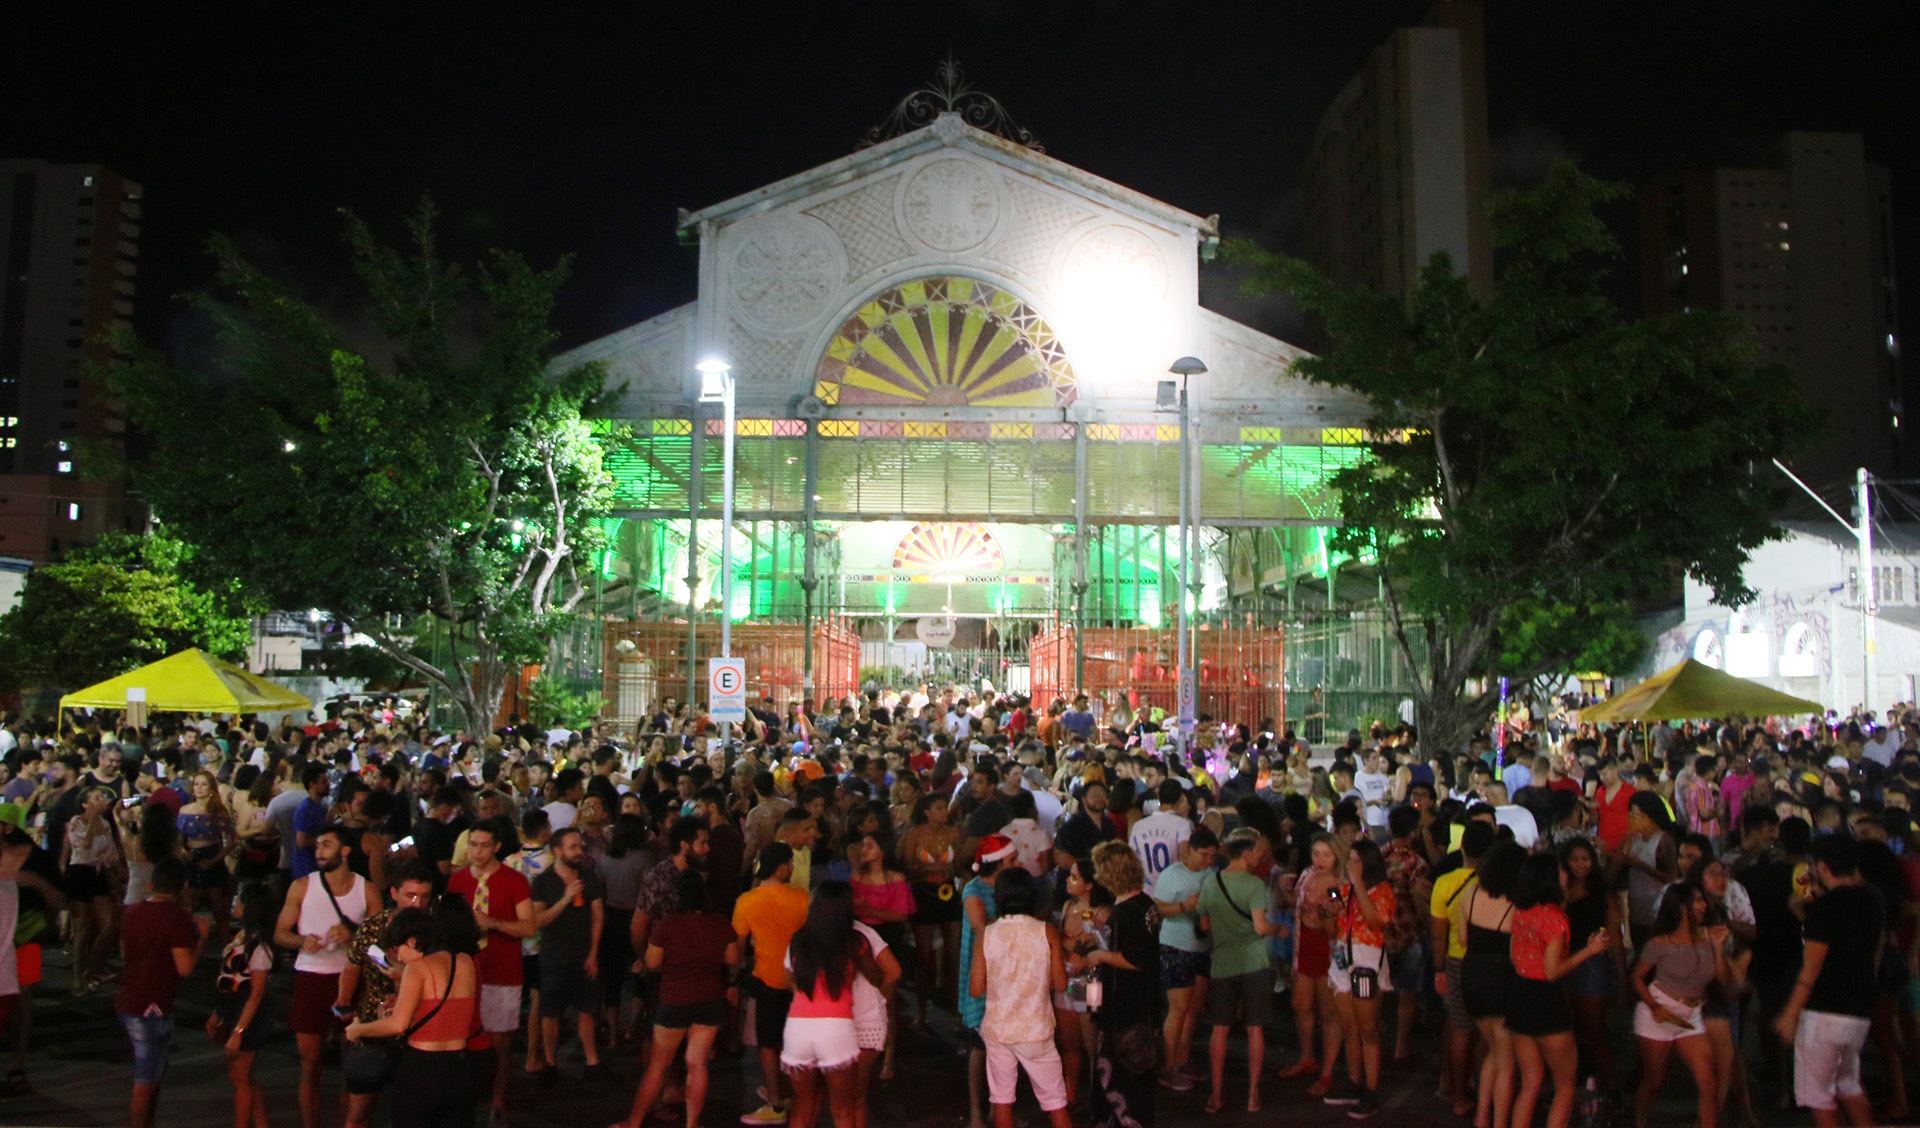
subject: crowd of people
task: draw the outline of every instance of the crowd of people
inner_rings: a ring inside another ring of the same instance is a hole
[[[11,721],[0,732],[0,1026],[13,1046],[1,1097],[30,1091],[31,997],[49,950],[65,952],[74,997],[110,994],[133,1058],[132,1124],[155,1124],[182,981],[209,975],[217,1001],[205,1031],[225,1052],[236,1128],[268,1128],[276,1105],[254,1074],[259,1049],[291,1033],[302,1128],[371,1124],[383,1102],[396,1126],[500,1124],[569,1077],[612,1085],[606,1055],[633,1055],[641,1075],[624,1128],[658,1117],[705,1124],[714,1058],[749,1047],[762,1081],[740,1123],[866,1128],[868,1094],[907,1055],[944,1043],[967,1054],[971,1128],[1009,1128],[1021,1076],[1052,1124],[1150,1128],[1163,1101],[1185,1114],[1315,1098],[1360,1120],[1378,1113],[1383,1072],[1419,1062],[1455,1114],[1481,1128],[1652,1121],[1661,1093],[1688,1084],[1697,1128],[1751,1123],[1768,1101],[1807,1109],[1818,1124],[1895,1122],[1909,1115],[1905,1070],[1920,1062],[1920,851],[1909,800],[1920,788],[1920,724],[1825,717],[1534,733],[1436,751],[1405,724],[1314,749],[1274,722],[1201,725],[1184,744],[1152,712],[922,688],[776,712],[768,699],[728,733],[671,699],[634,727],[447,735],[376,710],[304,727],[165,717],[144,728]],[[1862,1053],[1871,1045],[1877,1107],[1862,1084]]]

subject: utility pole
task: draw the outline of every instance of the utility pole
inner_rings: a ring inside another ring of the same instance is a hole
[[[1859,524],[1857,531],[1861,574],[1864,689],[1862,695],[1862,707],[1864,712],[1873,713],[1877,684],[1877,590],[1873,562],[1871,474],[1863,467],[1857,471],[1857,505]]]

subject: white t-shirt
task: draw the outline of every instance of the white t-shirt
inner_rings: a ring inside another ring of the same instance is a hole
[[[1037,822],[1041,828],[1051,834],[1056,831],[1064,810],[1061,800],[1048,791],[1037,789],[1023,782],[1023,787],[1033,796],[1038,814]]]
[[[1128,845],[1141,859],[1145,876],[1143,890],[1151,895],[1160,872],[1179,861],[1181,845],[1191,837],[1192,823],[1186,818],[1170,812],[1161,811],[1147,816],[1136,823],[1128,838]]]
[[[888,1022],[887,1003],[882,992],[862,975],[856,972],[852,975],[854,1020],[857,1027],[870,1026],[884,1031]],[[856,920],[852,925],[865,938],[874,957],[887,950],[888,945],[873,928]],[[792,966],[790,952],[783,962],[790,974]]]
[[[1495,806],[1494,813],[1497,825],[1512,828],[1516,844],[1524,848],[1531,849],[1538,840],[1539,834],[1537,823],[1532,813],[1520,805]]]
[[[1391,778],[1383,773],[1358,772],[1354,777],[1354,783],[1366,806],[1366,818],[1369,826],[1385,826],[1387,819],[1387,810],[1384,804],[1389,792]]]
[[[1885,767],[1890,767],[1897,747],[1890,730],[1882,729],[1866,742],[1863,748],[1863,757]]]
[[[553,802],[545,805],[542,809],[547,813],[551,830],[556,831],[573,826],[577,818],[577,809],[575,805],[563,802]]]

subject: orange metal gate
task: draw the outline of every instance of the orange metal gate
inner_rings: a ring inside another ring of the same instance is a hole
[[[1238,627],[1209,624],[1196,631],[1197,714],[1251,726],[1285,717],[1285,643],[1283,627]],[[1178,711],[1177,632],[1167,628],[1099,628],[1080,629],[1085,668],[1085,684],[1077,687],[1112,708],[1124,701],[1130,708],[1159,707],[1171,715]],[[1042,707],[1056,697],[1071,700],[1076,670],[1075,627],[1057,623],[1033,638],[1029,653],[1033,700]]]
[[[770,695],[783,716],[789,703],[811,697],[816,703],[856,692],[860,651],[858,636],[835,617],[813,626],[813,691],[803,690],[805,659],[802,626],[774,624],[734,624],[731,634],[733,656],[745,659],[750,703]],[[603,624],[603,694],[609,701],[607,716],[619,722],[634,722],[666,698],[686,699],[688,630],[686,623],[609,621]],[[707,702],[708,659],[720,654],[719,624],[700,624],[696,629],[697,648],[694,661],[695,702],[704,707]]]

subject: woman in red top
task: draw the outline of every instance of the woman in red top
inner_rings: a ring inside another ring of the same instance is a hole
[[[875,930],[893,952],[900,953],[907,949],[907,923],[916,906],[904,874],[887,868],[888,849],[877,832],[859,835],[848,847],[848,860],[852,867],[851,881],[857,919]],[[879,1074],[882,1080],[890,1080],[894,1075],[895,1033],[899,1025],[898,998],[890,989],[887,993],[887,1031],[885,1036],[884,1055]]]
[[[1509,987],[1506,1018],[1521,1076],[1509,1125],[1530,1126],[1546,1069],[1551,1071],[1555,1088],[1548,1121],[1549,1128],[1566,1128],[1572,1114],[1578,1057],[1571,1015],[1559,980],[1588,960],[1605,953],[1610,933],[1605,929],[1594,930],[1583,947],[1569,956],[1570,922],[1562,906],[1565,900],[1560,862],[1554,855],[1535,853],[1524,861],[1512,900],[1515,909],[1510,954],[1516,974]]]
[[[477,1092],[471,1083],[467,1052],[469,1040],[479,1030],[477,970],[471,953],[454,949],[477,944],[477,931],[464,902],[457,898],[442,898],[443,913],[455,906],[466,913],[466,928],[473,936],[454,936],[446,921],[422,909],[403,909],[395,913],[382,936],[385,964],[404,969],[392,1012],[376,1022],[352,1022],[345,1032],[350,1042],[372,1037],[404,1036],[406,1046],[389,1086],[392,1124],[397,1128],[464,1128],[472,1124]]]
[[[718,1031],[725,1021],[728,1007],[738,1002],[738,989],[729,984],[730,970],[740,966],[740,944],[728,918],[709,911],[707,876],[691,868],[675,884],[675,911],[651,931],[643,959],[648,970],[660,973],[660,1000],[653,1017],[653,1033],[644,1076],[628,1118],[613,1128],[639,1128],[661,1094],[668,1070],[683,1039],[686,1043],[685,1128],[698,1128],[708,1085],[708,1066]]]

